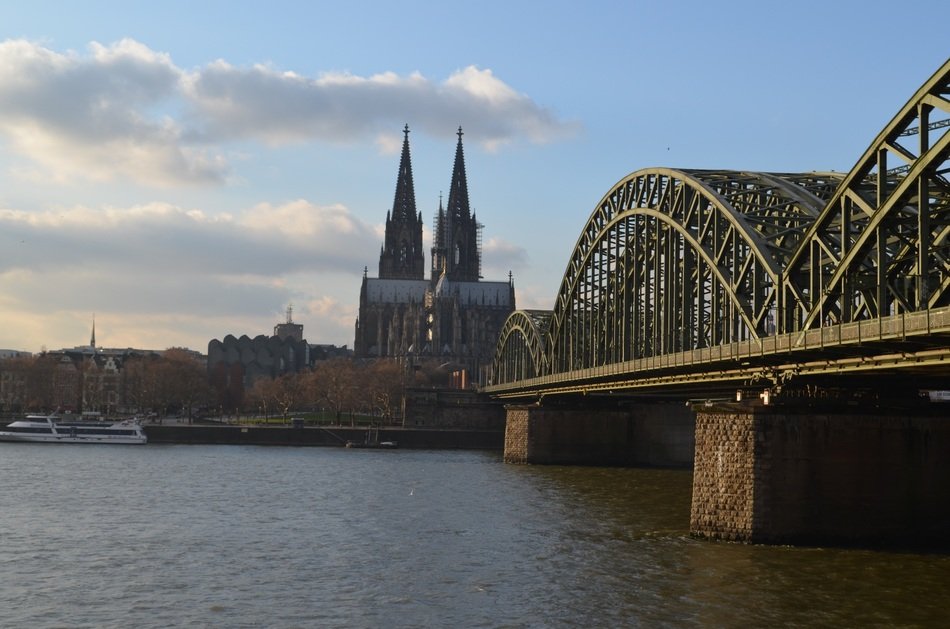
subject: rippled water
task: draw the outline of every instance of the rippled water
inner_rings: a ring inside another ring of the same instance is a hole
[[[946,623],[950,586],[950,556],[847,550],[754,546],[696,541],[687,535],[691,474],[677,471],[511,466],[486,453],[221,446],[120,446],[0,444],[0,627],[590,627],[891,626],[941,626]]]

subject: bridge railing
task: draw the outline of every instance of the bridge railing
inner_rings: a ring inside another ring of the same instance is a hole
[[[547,394],[574,392],[590,392],[678,385],[701,381],[705,383],[772,378],[807,373],[835,373],[843,370],[872,369],[883,366],[898,367],[902,364],[920,366],[928,361],[950,361],[950,307],[841,324],[801,332],[761,338],[536,377],[515,382],[489,385],[484,390],[490,394],[514,396],[536,392]],[[867,346],[863,351],[849,352],[847,357],[832,359],[823,354],[827,348]],[[922,341],[915,351],[893,349],[894,344],[912,338]]]

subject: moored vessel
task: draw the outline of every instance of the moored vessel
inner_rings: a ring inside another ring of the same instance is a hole
[[[29,415],[25,418],[15,421],[0,430],[0,441],[44,443],[96,443],[134,445],[147,443],[147,437],[141,425],[133,419],[116,422],[88,421],[65,421],[54,415]]]

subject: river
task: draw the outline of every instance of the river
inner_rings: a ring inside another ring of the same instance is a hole
[[[950,598],[950,556],[847,549],[756,546],[695,540],[688,536],[691,473],[682,471],[503,465],[499,454],[479,452],[223,446],[127,446],[4,444],[0,444],[0,580],[0,627],[747,627],[751,626],[902,627],[945,626]]]

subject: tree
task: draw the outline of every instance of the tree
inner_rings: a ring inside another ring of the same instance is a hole
[[[365,385],[363,388],[367,393],[375,410],[379,411],[387,421],[391,421],[397,410],[401,409],[402,401],[407,381],[405,369],[402,365],[395,361],[387,359],[380,359],[368,364],[362,371],[362,379]]]
[[[275,406],[281,413],[284,420],[288,419],[289,412],[305,397],[305,384],[302,378],[297,374],[293,373],[289,373],[280,376],[273,381],[274,386],[271,388],[271,392]]]
[[[241,363],[237,362],[229,364],[222,361],[215,364],[209,376],[211,388],[217,393],[217,405],[227,412],[233,412],[246,407],[245,402],[244,379],[245,374],[244,367]]]
[[[357,374],[353,361],[345,358],[335,358],[319,364],[314,368],[310,382],[310,391],[314,399],[323,406],[334,411],[339,422],[344,410],[351,410],[355,407],[357,398]]]
[[[33,358],[27,369],[26,379],[25,406],[27,410],[38,411],[50,411],[55,410],[54,375],[58,360],[49,354],[42,354]]]
[[[132,412],[145,413],[152,411],[161,411],[165,406],[165,401],[160,396],[160,389],[158,381],[158,364],[162,361],[159,356],[152,354],[131,356],[127,358],[123,365],[122,376],[122,393],[125,407]]]
[[[185,350],[176,348],[166,350],[160,360],[154,365],[155,387],[164,410],[175,408],[187,413],[190,421],[195,406],[208,402],[211,398],[211,391],[206,378],[203,364]]]
[[[250,388],[245,392],[244,399],[244,408],[253,413],[259,411],[265,419],[269,416],[269,412],[273,409],[272,403],[273,395],[274,381],[268,378],[261,377],[254,380]]]
[[[28,385],[30,374],[36,359],[31,356],[17,356],[0,360],[0,409],[7,412],[21,412],[28,403]]]
[[[95,357],[83,357],[81,374],[82,398],[82,411],[100,411],[102,404],[102,382],[101,371],[96,362]]]
[[[298,374],[285,374],[275,379],[265,378],[259,378],[255,380],[252,386],[245,394],[246,408],[261,411],[265,418],[272,412],[280,413],[283,419],[287,419],[289,414],[306,396],[306,384],[303,378]]]

